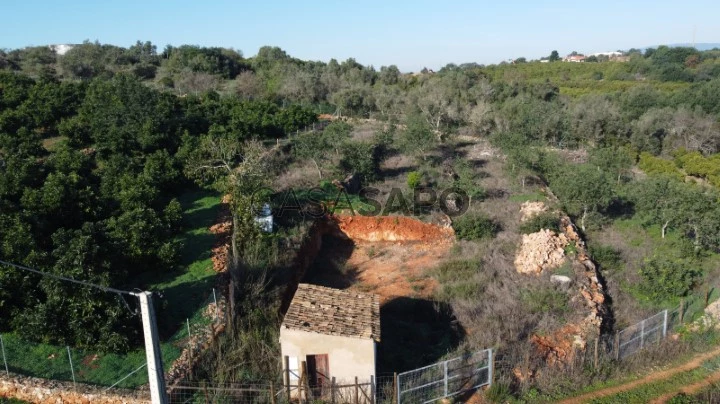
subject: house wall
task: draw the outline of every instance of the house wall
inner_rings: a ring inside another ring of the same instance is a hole
[[[375,376],[375,340],[321,334],[289,329],[282,327],[280,331],[280,340],[282,356],[290,356],[290,369],[294,371],[299,368],[302,361],[306,360],[306,355],[327,354],[330,377],[335,377],[338,384],[354,382],[356,375],[360,382],[368,382],[371,376]]]

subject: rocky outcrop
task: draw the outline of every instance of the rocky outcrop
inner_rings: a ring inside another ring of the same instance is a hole
[[[565,261],[565,253],[564,249],[569,243],[567,237],[563,234],[558,235],[550,230],[544,229],[535,233],[523,235],[521,245],[516,255],[514,263],[516,268],[519,273],[528,274],[540,274],[545,271],[560,267]]]
[[[605,304],[605,293],[603,287],[598,278],[598,269],[589,257],[586,246],[575,227],[567,216],[562,216],[561,221],[564,236],[569,243],[573,243],[577,252],[574,260],[581,265],[573,265],[578,289],[578,296],[584,301],[587,312],[581,321],[568,324],[553,334],[546,336],[535,335],[530,338],[536,345],[548,364],[568,364],[574,357],[576,350],[586,350],[587,341],[598,337],[600,333],[603,322],[607,315],[607,308]]]
[[[598,337],[604,320],[608,315],[605,303],[605,292],[598,276],[598,269],[590,258],[584,241],[569,217],[562,213],[560,219],[561,234],[546,230],[523,236],[522,244],[516,256],[515,265],[519,273],[538,275],[545,271],[560,267],[567,259],[571,260],[574,275],[573,279],[563,279],[563,285],[573,285],[569,290],[577,289],[577,293],[573,299],[580,299],[587,310],[580,321],[575,321],[567,324],[555,332],[547,335],[534,335],[530,338],[548,364],[569,364],[577,351],[586,349],[587,341]],[[522,222],[548,210],[543,203],[527,202],[521,206]],[[568,257],[565,253],[565,248],[569,245],[573,245],[575,253]],[[551,191],[547,190],[549,197],[555,198]],[[554,280],[559,283],[557,275]],[[522,374],[534,374],[525,372]]]
[[[10,378],[3,373],[0,377],[0,398],[14,398],[36,404],[54,404],[58,403],[81,404],[143,404],[150,403],[148,390],[132,390],[110,389],[82,384],[76,384],[10,374]]]
[[[538,215],[547,211],[548,209],[544,203],[540,201],[535,202],[527,201],[522,204],[520,209],[521,215],[521,222],[525,222],[533,218]]]

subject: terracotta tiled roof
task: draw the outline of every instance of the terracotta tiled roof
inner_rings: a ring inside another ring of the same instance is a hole
[[[380,326],[379,299],[377,295],[363,293],[347,290],[342,290],[308,284],[299,284],[282,324],[286,328],[324,334],[369,339],[380,341]]]

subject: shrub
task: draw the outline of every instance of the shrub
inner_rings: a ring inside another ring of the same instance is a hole
[[[471,260],[455,260],[444,263],[437,268],[434,273],[439,283],[443,284],[458,281],[466,281],[476,273],[478,272],[481,267],[481,263],[479,261]]]
[[[508,402],[511,397],[510,385],[500,382],[496,382],[486,389],[485,393],[485,397],[491,402],[496,403],[501,403]]]
[[[622,269],[622,257],[620,251],[610,246],[604,246],[601,245],[597,246],[591,246],[589,249],[590,254],[593,259],[599,266],[601,270],[611,270],[613,271]]]
[[[377,179],[377,173],[379,169],[377,162],[374,157],[374,150],[375,146],[369,143],[359,142],[346,142],[341,147],[342,158],[340,162],[341,168],[347,172],[359,174],[364,181],[370,182]]]
[[[638,286],[637,291],[646,299],[656,303],[660,303],[671,300],[675,300],[680,297],[686,296],[700,275],[690,262],[665,259],[655,257],[645,262],[639,271],[643,280]]]
[[[653,175],[665,175],[680,180],[684,180],[682,173],[677,168],[673,161],[663,159],[663,158],[653,156],[648,153],[644,152],[640,154],[638,167],[648,174]]]
[[[500,229],[499,225],[484,215],[480,214],[468,214],[460,217],[454,221],[453,226],[457,236],[459,239],[470,240],[477,240],[494,237],[495,235]]]
[[[548,229],[556,232],[560,232],[560,218],[556,213],[546,212],[538,215],[521,224],[519,231],[524,234],[528,234],[537,232],[543,229]]]
[[[568,300],[568,296],[565,292],[558,290],[553,287],[547,287],[545,288],[526,289],[521,292],[521,300],[529,312],[535,314],[545,313],[558,314],[563,314],[569,310]]]
[[[422,178],[422,176],[419,172],[415,171],[412,171],[407,174],[407,184],[410,189],[414,189],[418,187]]]
[[[165,76],[160,79],[159,82],[161,85],[167,88],[174,88],[174,81],[171,77]]]
[[[479,281],[476,276],[480,271],[482,266],[481,262],[474,260],[457,260],[447,262],[439,266],[433,273],[433,274],[441,285],[439,297],[441,301],[451,301],[457,299],[478,299],[483,292],[486,284],[481,280]]]

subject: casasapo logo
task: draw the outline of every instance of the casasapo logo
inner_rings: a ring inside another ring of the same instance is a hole
[[[288,214],[300,215],[315,218],[340,212],[365,216],[382,216],[397,213],[408,216],[426,214],[434,210],[439,210],[451,217],[460,216],[468,210],[470,198],[462,189],[452,188],[438,190],[430,187],[419,187],[411,190],[396,188],[384,193],[380,189],[372,187],[364,187],[356,194],[351,195],[343,188],[332,189],[317,187],[299,190],[291,189],[277,192],[270,188],[262,188],[252,194],[252,205],[254,214],[260,218],[272,214],[278,217]]]

